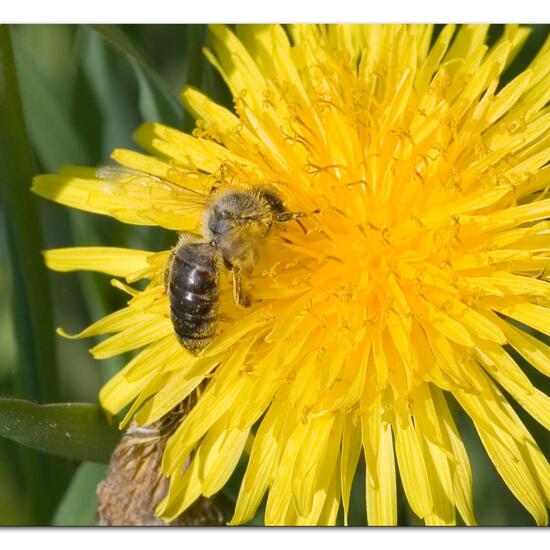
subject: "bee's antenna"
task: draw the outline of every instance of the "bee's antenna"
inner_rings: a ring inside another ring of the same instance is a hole
[[[301,221],[297,218],[296,217],[296,221],[299,226],[300,226],[304,233],[305,234],[307,234],[307,231],[305,227]]]
[[[320,209],[316,209],[309,214],[302,212],[290,212],[286,211],[277,214],[276,219],[277,222],[285,222],[295,220],[301,228],[306,235],[307,231],[303,223],[298,219],[302,217],[307,217],[308,215],[320,213]]]
[[[283,222],[295,220],[302,217],[307,217],[311,215],[320,213],[321,209],[316,209],[308,213],[299,211],[295,212],[288,211],[278,212],[276,215],[276,222]]]

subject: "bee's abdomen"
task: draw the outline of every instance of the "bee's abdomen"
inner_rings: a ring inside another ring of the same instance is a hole
[[[218,278],[215,251],[209,244],[199,243],[191,243],[182,246],[176,250],[170,270],[169,285],[169,293],[171,316],[175,332],[182,345],[189,351],[195,354],[200,352],[211,340],[214,335],[216,327],[218,303]]]

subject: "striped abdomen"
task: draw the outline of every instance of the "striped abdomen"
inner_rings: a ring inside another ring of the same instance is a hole
[[[215,333],[218,307],[218,275],[215,249],[211,245],[203,243],[190,243],[179,246],[175,251],[169,273],[168,290],[172,323],[177,337],[184,347],[193,354],[197,354],[208,345]]]

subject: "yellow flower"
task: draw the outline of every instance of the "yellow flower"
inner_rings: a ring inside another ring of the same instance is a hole
[[[334,524],[341,502],[347,519],[351,485],[361,452],[365,455],[367,515],[371,526],[397,523],[396,475],[398,470],[410,508],[429,525],[453,525],[459,513],[466,524],[474,524],[471,471],[466,450],[445,399],[450,393],[470,417],[489,456],[511,491],[539,524],[547,524],[550,498],[550,465],[503,393],[503,389],[542,425],[550,429],[550,398],[534,387],[511,353],[512,348],[539,371],[550,375],[550,348],[532,335],[533,330],[550,335],[549,234],[550,199],[546,198],[550,176],[550,40],[525,71],[499,90],[499,78],[523,44],[530,31],[510,24],[493,47],[485,45],[488,25],[445,26],[431,47],[432,25],[292,25],[287,31],[278,25],[242,25],[234,33],[222,26],[211,27],[212,51],[205,52],[233,93],[236,115],[195,90],[185,89],[182,99],[198,121],[193,137],[159,124],[144,124],[136,133],[136,141],[152,155],[115,149],[112,159],[137,173],[131,176],[74,167],[35,178],[33,191],[57,202],[138,225],[158,225],[179,232],[201,233],[202,201],[215,186],[275,185],[290,210],[308,213],[302,223],[279,224],[270,235],[249,283],[254,301],[248,310],[234,304],[229,278],[222,276],[220,332],[198,358],[186,352],[173,333],[163,278],[170,253],[106,248],[71,248],[46,252],[47,265],[56,270],[91,269],[126,279],[112,282],[131,296],[127,307],[93,324],[76,337],[115,333],[90,351],[97,360],[143,348],[101,391],[101,403],[113,414],[132,404],[122,425],[133,417],[140,425],[155,422],[207,381],[197,403],[167,442],[162,468],[170,478],[170,491],[156,512],[167,519],[176,517],[201,495],[211,496],[225,485],[246,448],[249,456],[232,524],[250,521],[267,492],[265,524]],[[149,282],[143,291],[129,286],[142,278]]]

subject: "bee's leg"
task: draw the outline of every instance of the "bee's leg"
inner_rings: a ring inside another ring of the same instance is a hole
[[[248,307],[252,304],[252,300],[251,296],[243,287],[243,283],[242,272],[240,264],[237,262],[232,265],[233,285],[233,294],[235,302],[242,307]]]

